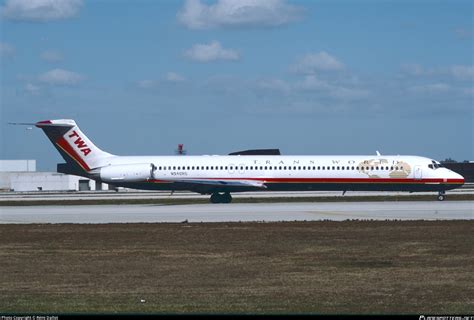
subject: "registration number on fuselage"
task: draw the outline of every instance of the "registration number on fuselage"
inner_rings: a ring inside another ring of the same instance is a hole
[[[173,176],[187,176],[187,172],[171,172],[170,174]]]

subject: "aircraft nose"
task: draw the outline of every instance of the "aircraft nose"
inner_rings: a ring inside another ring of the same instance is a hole
[[[455,182],[461,184],[461,185],[465,183],[465,180],[463,176],[453,171],[451,171],[450,174],[450,179],[453,179],[454,181]]]

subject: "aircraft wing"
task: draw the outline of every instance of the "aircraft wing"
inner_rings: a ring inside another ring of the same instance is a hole
[[[163,181],[172,182],[177,185],[186,189],[195,191],[201,193],[224,192],[249,191],[267,188],[263,181],[247,180],[239,180],[199,179],[159,179]]]

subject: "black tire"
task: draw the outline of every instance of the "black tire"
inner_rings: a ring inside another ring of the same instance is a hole
[[[437,201],[444,201],[445,200],[445,196],[443,195],[438,195],[437,199],[439,200]]]
[[[230,193],[226,193],[222,195],[223,199],[223,203],[231,203],[232,201],[232,197]]]
[[[219,194],[217,193],[213,193],[210,198],[210,202],[213,203],[221,203],[221,198]]]

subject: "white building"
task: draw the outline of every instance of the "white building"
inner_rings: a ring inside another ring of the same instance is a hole
[[[100,190],[104,187],[107,189],[108,185],[99,183],[84,177],[70,175],[54,172],[36,172],[36,160],[0,160],[0,191],[77,191]]]

